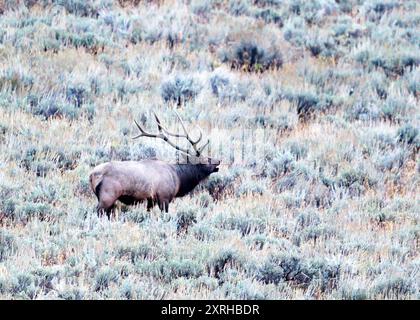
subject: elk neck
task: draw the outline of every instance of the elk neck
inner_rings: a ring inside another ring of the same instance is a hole
[[[202,180],[206,178],[209,174],[202,165],[198,164],[174,164],[173,167],[179,178],[180,182],[180,186],[176,197],[181,197],[185,195],[194,189],[198,184]]]

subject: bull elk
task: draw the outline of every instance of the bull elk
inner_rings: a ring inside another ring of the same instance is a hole
[[[202,156],[203,149],[209,144],[209,139],[202,147],[198,146],[202,139],[202,130],[197,126],[200,133],[197,140],[192,139],[178,113],[176,113],[185,134],[171,133],[163,126],[155,112],[154,114],[158,129],[158,133],[154,134],[146,132],[138,122],[133,120],[141,133],[132,138],[149,137],[162,139],[177,150],[187,155],[187,159],[191,160],[184,164],[180,163],[172,164],[164,161],[152,159],[137,161],[113,161],[104,163],[95,167],[90,174],[90,185],[98,200],[97,211],[99,215],[106,213],[109,218],[117,200],[129,206],[147,200],[147,211],[151,210],[156,203],[160,210],[168,212],[170,203],[174,198],[184,196],[194,189],[200,182],[211,174],[217,171],[221,161]],[[179,146],[170,140],[169,136],[187,139],[193,150]]]

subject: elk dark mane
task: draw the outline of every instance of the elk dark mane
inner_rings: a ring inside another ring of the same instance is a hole
[[[180,186],[176,197],[181,197],[185,195],[194,189],[198,184],[201,181],[209,175],[205,167],[199,165],[193,164],[175,164],[173,166],[180,180]]]

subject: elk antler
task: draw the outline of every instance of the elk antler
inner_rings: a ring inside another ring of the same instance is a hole
[[[180,147],[171,141],[168,137],[169,136],[180,138],[186,138],[193,148],[195,153],[196,158],[200,156],[205,147],[209,144],[209,140],[202,146],[198,148],[198,144],[202,139],[203,134],[201,128],[197,125],[195,126],[199,129],[200,135],[196,141],[192,140],[179,114],[175,111],[176,115],[180,122],[182,127],[185,134],[172,133],[165,128],[158,117],[154,111],[153,113],[158,126],[159,134],[152,134],[147,132],[138,124],[136,120],[134,121],[141,133],[133,138],[134,139],[141,137],[148,137],[159,138],[165,141],[170,145],[176,149],[190,156],[190,150]]]

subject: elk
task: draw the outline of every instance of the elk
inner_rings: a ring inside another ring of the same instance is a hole
[[[176,114],[185,134],[172,133],[163,126],[155,112],[154,115],[159,133],[147,133],[135,119],[134,121],[140,133],[132,139],[143,137],[160,138],[171,146],[186,155],[187,163],[178,163],[172,164],[162,160],[152,159],[137,161],[111,161],[96,166],[89,175],[90,185],[98,200],[97,211],[99,216],[106,213],[109,218],[117,200],[127,205],[136,204],[147,200],[147,210],[150,211],[156,203],[160,210],[168,212],[170,202],[177,197],[182,197],[192,191],[200,182],[211,174],[219,170],[220,161],[209,157],[203,157],[202,152],[209,143],[209,139],[202,147],[197,146],[201,141],[203,136],[201,128],[197,126],[200,133],[197,140],[192,139],[178,113]],[[191,148],[182,148],[170,140],[170,136],[178,138],[186,138]]]

